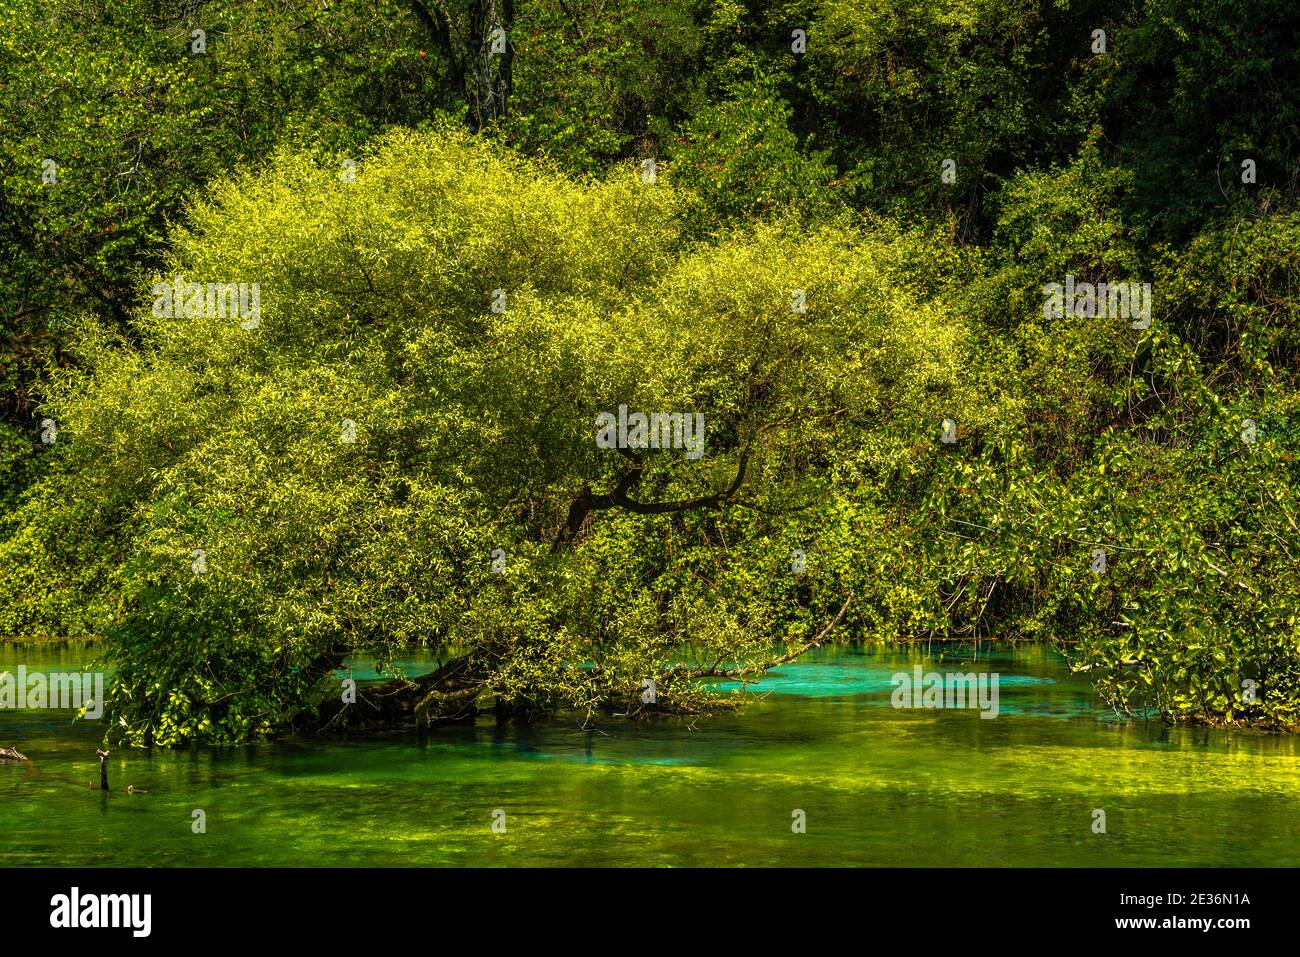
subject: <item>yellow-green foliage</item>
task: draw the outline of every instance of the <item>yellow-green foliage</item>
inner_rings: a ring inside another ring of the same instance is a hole
[[[255,326],[237,317],[154,315],[152,294],[143,294],[133,317],[138,346],[85,337],[85,372],[62,377],[49,411],[61,423],[56,464],[17,520],[24,532],[0,546],[5,585],[40,579],[45,589],[5,594],[5,629],[84,626],[108,634],[119,671],[113,711],[130,740],[235,739],[277,727],[305,707],[316,682],[354,649],[385,654],[412,641],[451,642],[478,655],[495,693],[560,705],[609,701],[630,693],[687,638],[702,659],[759,660],[790,615],[768,607],[773,539],[798,511],[832,494],[824,463],[885,470],[917,440],[933,445],[945,414],[979,415],[960,382],[967,332],[955,306],[961,262],[934,238],[883,225],[806,230],[778,221],[691,247],[679,232],[685,198],[668,185],[644,183],[630,165],[603,181],[575,182],[461,133],[390,134],[346,181],[341,167],[289,153],[216,186],[179,235],[159,282],[258,283],[261,313]],[[729,491],[743,462],[744,481],[709,506],[646,515],[621,507],[595,510],[575,537],[563,535],[571,504],[585,493],[610,493],[633,466],[625,455],[595,445],[595,417],[618,409],[704,414],[704,455],[696,460],[674,449],[647,450],[630,497],[640,503],[678,502]],[[492,573],[491,553],[506,553],[505,574]],[[504,311],[492,311],[496,289],[505,290]]]

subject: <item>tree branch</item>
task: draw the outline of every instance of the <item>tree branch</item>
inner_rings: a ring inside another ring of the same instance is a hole
[[[736,678],[764,672],[794,660],[824,643],[830,633],[840,622],[853,601],[853,595],[850,594],[833,620],[826,625],[816,636],[803,646],[774,659],[764,665],[743,667],[734,669],[720,669],[716,667],[688,669],[680,666],[674,666],[661,672],[660,681],[672,677],[692,678],[711,677]]]

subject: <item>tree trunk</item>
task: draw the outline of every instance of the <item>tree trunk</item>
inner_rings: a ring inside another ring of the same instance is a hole
[[[448,64],[449,76],[458,96],[463,97],[469,107],[470,120],[477,130],[489,125],[507,115],[513,79],[513,45],[510,35],[515,13],[515,0],[469,0],[462,17],[454,17],[445,4],[429,0],[410,0],[411,8]],[[503,33],[494,39],[493,33],[499,29]]]

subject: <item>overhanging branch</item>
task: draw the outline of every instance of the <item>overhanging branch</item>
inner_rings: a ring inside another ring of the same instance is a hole
[[[798,658],[823,644],[830,633],[839,623],[852,603],[853,595],[849,594],[833,620],[826,625],[814,638],[799,648],[776,658],[764,664],[731,669],[711,668],[686,668],[682,666],[674,666],[661,672],[660,683],[671,677],[688,678],[716,677],[721,678],[736,678],[762,673]]]

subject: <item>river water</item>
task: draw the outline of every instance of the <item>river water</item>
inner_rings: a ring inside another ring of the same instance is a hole
[[[630,723],[606,717],[593,732],[562,718],[522,727],[492,720],[433,729],[424,740],[411,733],[341,739],[294,738],[246,747],[145,752],[116,748],[108,759],[112,786],[149,793],[97,792],[100,725],[73,721],[71,711],[0,709],[0,745],[17,747],[33,759],[32,765],[0,765],[0,866],[231,866],[810,865],[1293,866],[1300,864],[1300,738],[1181,728],[1114,717],[1051,648],[982,645],[975,661],[971,645],[931,649],[824,648],[772,674],[741,712],[688,723],[677,719]],[[999,673],[999,714],[989,721],[976,710],[893,708],[891,675],[923,670]],[[0,671],[72,671],[94,656],[86,646],[0,646]],[[414,654],[403,663],[412,674],[432,669],[429,656]],[[202,811],[207,833],[195,833],[196,811]]]

